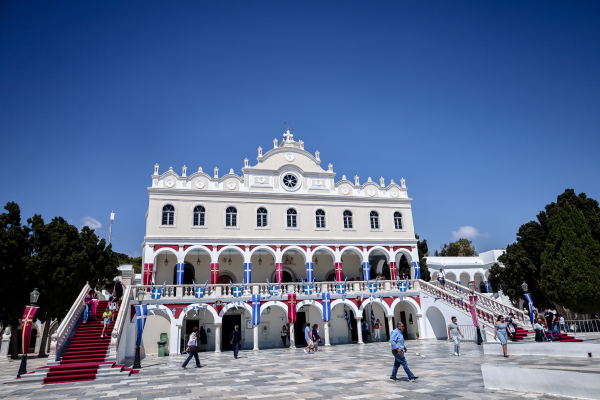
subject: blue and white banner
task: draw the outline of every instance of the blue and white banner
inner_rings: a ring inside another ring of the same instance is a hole
[[[343,294],[343,296],[346,292],[346,284],[347,278],[346,278],[343,283],[337,283],[339,282],[335,281],[336,291],[337,289],[337,294]]]
[[[178,285],[182,285],[184,281],[184,263],[177,263],[176,270],[176,284]]]
[[[202,306],[203,310],[203,317],[205,317],[206,311],[208,306],[207,304],[203,304]]]
[[[197,306],[193,306],[193,310],[195,311],[195,316],[199,315],[198,314],[198,311],[199,307]]]
[[[244,283],[244,279],[242,282],[240,286],[234,286],[230,279],[230,285],[232,289],[232,293],[234,298],[241,297],[242,293],[242,287]]]
[[[307,277],[307,282],[311,283],[314,282],[313,268],[314,264],[312,262],[308,262],[306,263]]]
[[[421,279],[421,269],[420,262],[413,262],[414,268],[414,279]]]
[[[251,283],[251,263],[244,263],[244,281],[247,283]],[[248,289],[248,287],[245,288]]]
[[[369,292],[372,293],[376,293],[377,291],[377,277],[374,283],[369,282]]]
[[[260,314],[261,302],[261,298],[260,294],[253,294],[252,297],[252,322],[254,326],[256,326],[260,324]]]
[[[151,298],[154,299],[160,299],[162,294],[163,293],[166,286],[166,281],[165,281],[162,286],[162,287],[158,289],[154,288],[152,289],[152,293]]]
[[[147,305],[135,305],[136,316],[137,328],[138,335],[137,336],[136,345],[139,346],[141,345],[141,341],[144,328],[148,312]]]
[[[203,288],[196,287],[194,280],[193,282],[194,292],[194,296],[197,298],[203,298],[205,294],[205,290],[207,286],[208,282],[208,279],[205,284]]]
[[[344,307],[345,317],[345,318],[347,322],[350,329],[351,331],[352,329],[352,327],[349,315],[348,314],[346,309]]]
[[[375,317],[372,305],[371,305],[370,309],[371,308],[370,312],[371,316],[371,327],[374,328],[375,322]]]
[[[487,281],[484,281],[487,294],[488,293],[490,293],[490,286],[489,281],[485,280]]]
[[[369,281],[370,279],[370,266],[369,262],[364,262],[362,263],[363,267],[363,280],[365,281]]]
[[[400,292],[406,292],[407,290],[407,282],[405,281],[399,281],[398,283],[398,287]]]
[[[532,325],[534,321],[533,308],[533,302],[530,294],[526,293],[525,292],[525,296],[526,298],[528,303],[530,316],[530,321]]]
[[[314,289],[312,284],[304,284],[304,294],[307,295],[313,295]]]
[[[331,306],[330,293],[328,292],[322,292],[322,296],[323,316],[323,321],[328,322],[326,321],[330,321],[331,317]]]

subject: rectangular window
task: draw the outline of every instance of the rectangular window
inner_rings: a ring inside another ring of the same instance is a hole
[[[371,229],[379,229],[378,218],[379,217],[371,216]]]
[[[288,228],[293,228],[297,227],[296,216],[294,215],[288,215],[287,218]]]
[[[317,228],[325,228],[325,217],[323,216],[317,216]]]

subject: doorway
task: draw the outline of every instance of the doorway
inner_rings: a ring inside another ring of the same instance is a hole
[[[282,272],[282,282],[289,283],[294,282],[292,275],[288,272],[284,270]]]
[[[224,315],[222,321],[222,341],[221,339],[222,346],[222,350],[227,351],[233,351],[233,347],[230,342],[231,332],[234,330],[234,326],[238,325],[241,332],[241,315]]]
[[[357,322],[355,318],[354,313],[352,310],[348,310],[348,314],[350,319],[350,323],[352,328],[351,331],[351,341],[354,342],[358,342]]]
[[[296,323],[295,321],[294,326],[295,340],[296,346],[300,346],[304,347],[307,345],[305,339],[304,330],[306,323],[306,312],[297,312]]]

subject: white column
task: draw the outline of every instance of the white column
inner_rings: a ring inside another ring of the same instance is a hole
[[[361,326],[362,318],[355,318],[357,326],[358,339],[358,343],[359,345],[363,345],[364,344],[362,334],[362,328]]]
[[[388,322],[388,342],[391,338],[392,331],[396,328],[393,325],[393,316],[387,316]]]
[[[295,337],[294,328],[294,324],[290,324],[289,334],[290,344],[290,349],[294,349],[296,348],[295,343]]]
[[[214,324],[215,344],[215,352],[220,354],[221,350],[221,323],[216,323]]]
[[[325,346],[330,346],[330,342],[329,325],[329,321],[325,321],[327,322],[324,322],[324,332],[325,342]]]
[[[254,346],[253,350],[256,351],[260,350],[259,349],[259,343],[258,345],[259,339],[259,325],[254,325],[253,328]]]
[[[179,327],[181,327],[177,325],[177,320],[173,317],[172,321],[171,319],[171,324],[169,336],[169,354],[173,353],[175,355],[179,353],[179,344],[178,340],[179,334]],[[137,335],[137,327],[136,325],[136,329],[134,332],[135,335]]]

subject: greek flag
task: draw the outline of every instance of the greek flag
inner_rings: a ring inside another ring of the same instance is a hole
[[[143,332],[148,312],[147,305],[135,305],[137,328],[138,333],[137,338],[136,345],[140,347]]]
[[[398,287],[400,292],[406,292],[407,290],[407,283],[405,282],[400,281],[399,283],[398,281]]]
[[[369,291],[370,293],[374,293],[377,292],[377,277],[374,283],[369,283]]]
[[[177,268],[176,278],[177,285],[182,285],[184,280],[184,263],[177,263],[176,269]]]
[[[314,281],[313,272],[313,264],[312,262],[308,262],[306,263],[307,273],[307,282],[309,282],[309,283]]]
[[[352,327],[349,315],[348,314],[346,309],[344,307],[345,317],[345,318],[347,322],[350,329],[351,331],[352,329]]]
[[[166,285],[166,281],[165,281],[161,288],[153,288],[151,298],[154,299],[160,299],[162,294],[164,290]]]
[[[232,289],[233,297],[241,297],[242,293],[242,286],[244,283],[244,281],[241,282],[243,283],[239,286],[235,287],[232,283],[230,279],[230,285]]]
[[[490,293],[490,286],[489,281],[485,280],[487,281],[484,281],[487,294],[488,293]]]
[[[372,305],[371,306],[370,314],[371,316],[371,326],[374,327],[375,323],[375,317]]]
[[[244,263],[244,279],[246,283],[250,283],[251,281],[251,263]],[[248,288],[247,286],[246,289]]]
[[[331,317],[331,306],[330,293],[328,292],[322,292],[322,296],[323,316],[323,321],[325,322],[330,321]]]
[[[336,280],[335,284],[337,289],[337,293],[340,294],[345,294],[346,292],[346,285],[347,277],[342,285],[340,282],[339,284]]]
[[[153,309],[149,309],[151,310],[147,310],[153,315],[155,315],[155,310]]]
[[[271,286],[268,280],[268,278],[266,281],[269,288],[270,296],[277,296],[279,293],[279,286]]]
[[[534,321],[533,308],[533,302],[531,298],[531,295],[527,293],[525,293],[525,296],[528,302],[529,307],[530,319],[532,325]]]
[[[193,306],[193,308],[195,312],[195,316],[197,316],[199,307],[197,306]]]
[[[415,278],[413,279],[420,279],[421,277],[421,271],[420,262],[413,262],[414,268],[414,272]]]
[[[205,317],[206,312],[207,308],[207,304],[203,304],[202,306],[203,310],[203,317]]]
[[[256,326],[260,324],[260,316],[261,298],[260,294],[253,294],[252,297],[252,324]]]
[[[406,283],[407,289],[410,289],[411,287],[409,278],[407,276]]]
[[[363,262],[363,277],[364,281],[369,281],[370,279],[370,266],[369,262]]]
[[[205,290],[207,286],[208,282],[208,279],[205,284],[203,288],[196,287],[195,283],[193,280],[194,294],[197,299],[198,298],[203,298],[205,294]]]

